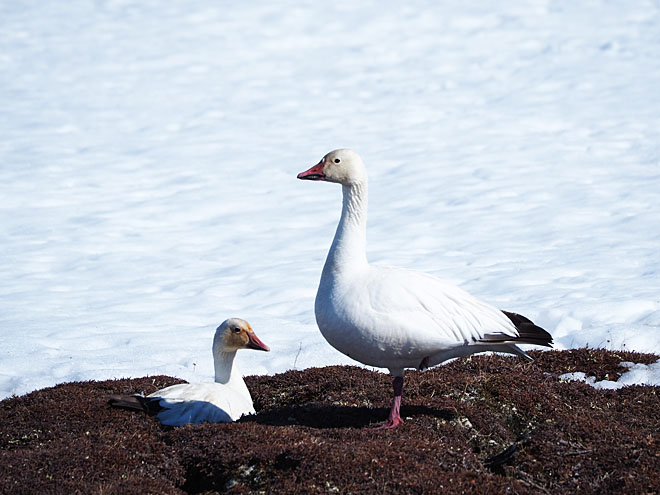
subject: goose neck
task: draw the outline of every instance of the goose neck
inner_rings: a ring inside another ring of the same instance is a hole
[[[366,182],[359,182],[349,185],[342,185],[343,198],[342,213],[342,221],[351,222],[362,227],[366,226],[368,195],[368,188]]]
[[[368,202],[368,190],[366,181],[343,186],[343,201],[341,218],[332,244],[327,263],[334,269],[343,268],[354,268],[358,266],[367,264],[366,253],[366,229]]]
[[[236,350],[227,352],[223,351],[217,352],[214,356],[215,377],[215,381],[219,383],[226,384],[230,381],[233,375],[233,362],[236,354]]]

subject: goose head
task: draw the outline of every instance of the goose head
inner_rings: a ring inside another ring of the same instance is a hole
[[[249,349],[269,351],[269,347],[260,340],[256,335],[248,322],[239,318],[231,318],[224,321],[216,330],[213,343],[213,351],[214,355],[223,352],[234,352],[240,349]]]
[[[305,180],[325,181],[338,183],[349,186],[356,183],[365,182],[367,177],[365,166],[360,156],[350,149],[339,149],[330,152],[323,157],[320,162],[309,169],[297,175],[297,178]]]

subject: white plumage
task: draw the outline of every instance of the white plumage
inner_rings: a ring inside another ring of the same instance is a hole
[[[152,399],[156,400],[163,409],[155,415],[164,425],[177,426],[188,424],[199,424],[205,422],[229,422],[234,421],[244,415],[255,413],[251,397],[246,386],[238,388],[219,383],[201,383],[197,384],[178,384],[165,388],[147,396]]]
[[[262,343],[246,321],[238,318],[230,318],[221,324],[216,330],[213,343],[213,351],[215,374],[215,381],[210,383],[178,384],[157,391],[145,397],[137,396],[113,396],[109,398],[110,404],[117,407],[144,411],[155,415],[165,425],[176,426],[206,422],[232,422],[244,415],[255,413],[250,393],[240,373],[233,364],[237,350],[242,349],[269,350],[268,346]]]
[[[553,341],[549,334],[525,318],[515,314],[503,312],[473,297],[463,290],[427,274],[409,270],[368,265],[366,255],[367,173],[361,158],[352,150],[336,150],[327,154],[318,164],[297,176],[302,179],[341,183],[343,191],[343,207],[338,227],[324,266],[315,302],[315,315],[320,331],[329,343],[341,352],[366,365],[387,368],[395,378],[395,399],[386,428],[400,424],[398,405],[405,368],[427,368],[452,358],[487,351],[505,352],[530,357],[513,342],[549,345]]]

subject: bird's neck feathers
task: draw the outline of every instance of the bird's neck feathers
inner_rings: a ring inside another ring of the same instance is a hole
[[[342,186],[343,192],[343,203],[341,217],[324,269],[324,274],[329,270],[336,272],[347,270],[351,271],[367,265],[366,252],[366,231],[368,200],[368,192],[367,181]]]
[[[236,350],[231,351],[218,351],[214,352],[215,382],[225,384],[229,383],[232,379],[234,375],[234,369],[233,362],[236,355]]]

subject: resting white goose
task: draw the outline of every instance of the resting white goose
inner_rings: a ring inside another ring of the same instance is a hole
[[[318,164],[297,175],[299,179],[334,182],[343,185],[343,206],[340,221],[323,269],[315,303],[316,321],[323,336],[337,350],[366,365],[387,368],[393,377],[394,397],[388,419],[382,428],[393,428],[402,422],[400,415],[404,370],[408,368],[424,369],[441,363],[449,359],[487,351],[504,352],[529,357],[516,343],[551,346],[552,338],[550,334],[521,315],[501,311],[475,298],[459,288],[427,274],[404,269],[369,265],[366,257],[367,173],[361,157],[351,150],[341,149],[327,153]]]
[[[187,384],[179,384],[164,388],[145,397],[136,395],[128,396],[116,395],[109,397],[109,404],[115,407],[144,411],[155,415],[165,425],[176,426],[206,422],[228,422],[235,421],[243,415],[255,413],[250,393],[242,377],[233,364],[237,349],[251,349],[269,351],[269,347],[262,342],[255,334],[248,322],[239,318],[229,318],[216,329],[212,347],[215,371],[215,381],[209,383]]]

